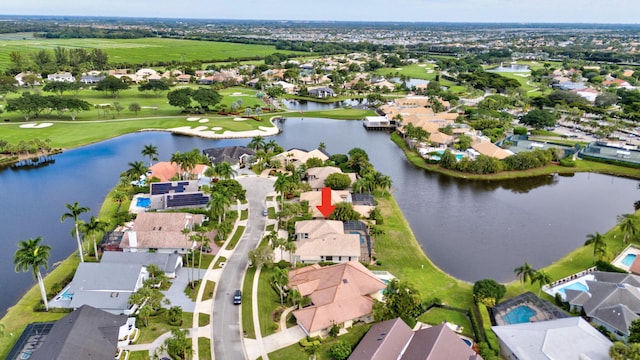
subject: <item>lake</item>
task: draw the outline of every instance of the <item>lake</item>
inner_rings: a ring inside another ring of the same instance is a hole
[[[461,180],[427,172],[408,163],[400,149],[391,142],[386,132],[365,132],[360,121],[288,118],[282,122],[283,132],[273,138],[285,148],[297,147],[311,149],[324,142],[329,153],[345,153],[354,146],[367,150],[374,167],[393,178],[393,193],[423,249],[434,263],[449,274],[470,282],[489,277],[505,282],[515,279],[513,269],[527,261],[537,268],[546,266],[584,243],[586,234],[606,231],[616,224],[616,215],[633,212],[633,202],[639,198],[638,181],[595,174],[578,174],[570,177],[550,176],[497,182]],[[140,160],[147,162],[140,152],[145,144],[153,143],[159,150],[159,159],[167,161],[172,153],[219,146],[244,145],[251,139],[215,140],[173,135],[165,132],[143,132],[126,135],[56,155],[54,164],[35,169],[0,170],[0,199],[4,208],[0,223],[3,233],[0,242],[6,251],[0,252],[0,272],[4,291],[0,295],[0,312],[15,303],[34,282],[30,273],[15,274],[12,261],[18,241],[38,236],[43,236],[43,242],[52,246],[50,265],[61,260],[76,249],[70,220],[62,224],[59,217],[66,211],[65,204],[77,201],[93,210],[83,220],[97,214],[106,194],[117,183],[119,173],[127,169],[129,162]]]

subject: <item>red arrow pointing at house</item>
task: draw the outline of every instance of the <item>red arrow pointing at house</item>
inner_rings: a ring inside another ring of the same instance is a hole
[[[336,206],[332,205],[331,202],[331,188],[326,187],[322,188],[322,201],[321,205],[315,207],[322,213],[325,218],[329,217],[329,216],[336,207]]]

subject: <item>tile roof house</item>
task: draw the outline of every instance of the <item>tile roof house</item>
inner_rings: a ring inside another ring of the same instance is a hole
[[[211,160],[212,164],[217,164],[222,162],[226,162],[232,165],[236,169],[240,168],[241,165],[248,164],[250,157],[255,156],[255,152],[251,149],[244,146],[229,146],[227,147],[223,147],[204,149],[203,153]]]
[[[141,265],[146,267],[152,264],[156,265],[161,270],[170,278],[176,278],[176,272],[183,264],[182,256],[178,254],[139,252],[104,251],[100,261],[101,263],[132,264]]]
[[[143,212],[138,214],[132,226],[129,230],[125,231],[121,241],[119,247],[125,251],[136,252],[140,251],[144,252],[152,250],[159,252],[184,254],[190,249],[195,248],[196,243],[188,239],[188,235],[183,234],[183,229],[191,227],[196,224],[202,224],[205,215],[197,214],[166,212]]]
[[[342,174],[346,174],[350,179],[352,184],[357,178],[357,175],[354,173],[343,173],[341,169],[337,167],[331,166],[324,166],[322,167],[316,167],[307,169],[306,173],[307,181],[313,190],[318,191],[325,187],[326,187],[324,183],[328,176],[335,173]]]
[[[135,318],[129,318],[123,315],[114,315],[86,305],[74,311],[56,322],[51,329],[42,345],[28,357],[32,360],[49,360],[54,359],[77,360],[112,360],[118,352],[118,347],[128,345],[129,341],[118,341],[131,334],[135,327]]]
[[[379,323],[373,325],[354,350],[348,360],[385,360],[389,359],[404,360],[482,360],[480,356],[448,327],[444,324],[412,331],[401,318],[397,318]]]
[[[351,203],[355,211],[356,211],[364,218],[368,218],[370,212],[375,206],[375,201],[372,205],[370,202],[359,202],[355,200],[354,196],[357,197],[362,194],[352,194],[347,190],[331,190],[331,204],[334,205],[344,202]],[[317,219],[326,217],[316,208],[322,204],[322,191],[310,191],[308,192],[304,192],[300,194],[300,201],[302,202],[307,201],[313,218]]]
[[[597,271],[593,273],[595,279],[585,281],[589,291],[565,290],[566,300],[574,311],[584,311],[585,315],[595,323],[606,328],[620,340],[626,340],[629,334],[629,327],[633,321],[640,317],[640,276],[630,274],[601,272]]]
[[[306,220],[296,222],[295,227],[295,232],[296,248],[293,254],[293,263],[302,263],[333,262],[340,263],[359,260],[361,254],[360,245],[360,234],[345,233],[343,222],[332,220]]]
[[[522,359],[577,359],[606,360],[610,359],[609,352],[612,342],[587,322],[580,317],[565,318],[545,321],[524,323],[502,326],[493,326],[492,329],[499,339],[500,349],[502,357],[509,360]]]
[[[386,286],[382,281],[357,261],[322,267],[317,264],[289,271],[289,287],[300,292],[301,296],[307,296],[311,301],[311,305],[294,311],[293,314],[304,332],[312,336],[327,335],[330,328],[335,324],[347,328],[351,327],[355,321],[371,322],[374,299],[381,299],[381,292]]]
[[[54,307],[78,309],[84,305],[88,305],[115,314],[121,314],[130,315],[137,309],[128,304],[128,300],[131,295],[143,286],[144,281],[148,278],[148,274],[144,266],[137,264],[95,263],[81,263],[78,267],[72,281],[64,292],[64,296],[60,295],[49,303],[50,307]]]
[[[330,157],[324,152],[322,150],[316,149],[309,151],[303,149],[293,148],[281,153],[276,155],[271,158],[280,161],[285,167],[291,164],[296,168],[306,163],[307,160],[311,158],[318,158],[324,162]]]
[[[504,159],[510,156],[514,154],[509,151],[503,149],[494,144],[489,141],[481,141],[473,144],[472,148],[481,154],[499,159],[500,160]]]
[[[151,175],[148,177],[156,177],[160,179],[160,181],[165,182],[169,181],[173,178],[178,176],[180,170],[178,164],[174,162],[157,162],[150,167]],[[190,175],[200,180],[208,166],[203,164],[198,164],[191,170]],[[188,173],[183,170],[184,176]]]

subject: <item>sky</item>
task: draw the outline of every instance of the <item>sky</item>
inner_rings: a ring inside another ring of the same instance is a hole
[[[181,18],[227,19],[370,21],[445,22],[517,22],[640,24],[640,1],[636,0],[320,0],[147,0],[0,0],[0,14],[11,15],[46,15],[103,16]]]

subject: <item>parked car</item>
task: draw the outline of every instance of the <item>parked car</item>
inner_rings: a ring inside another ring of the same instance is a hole
[[[265,209],[262,214],[264,215],[262,216],[268,216],[268,211],[269,210]]]
[[[241,290],[237,289],[239,290],[235,290],[233,297],[233,304],[236,305],[240,305],[242,301],[242,294]]]

